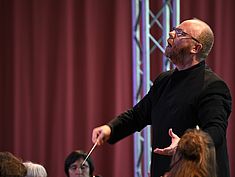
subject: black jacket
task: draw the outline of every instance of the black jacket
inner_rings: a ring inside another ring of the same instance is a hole
[[[203,130],[210,134],[215,144],[218,172],[218,177],[229,177],[229,164],[227,150],[226,133],[228,122],[228,118],[231,112],[231,94],[225,82],[209,69],[204,61],[188,69],[180,71],[176,69],[162,73],[155,81],[148,94],[136,105],[131,109],[120,115],[108,123],[112,130],[111,137],[109,143],[114,143],[123,138],[137,131],[141,131],[146,125],[152,125],[152,149],[168,147],[171,143],[171,139],[168,134],[169,128],[172,128],[174,133],[181,137],[187,128],[195,128],[196,124]],[[151,177],[159,177],[169,170],[170,157],[159,155],[152,152],[151,173]]]

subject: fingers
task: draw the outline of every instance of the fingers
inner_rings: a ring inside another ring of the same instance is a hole
[[[105,125],[98,127],[93,130],[92,135],[92,139],[93,143],[96,143],[96,141],[98,145],[101,145],[109,139],[111,132],[111,130],[109,126]]]
[[[180,139],[177,135],[173,133],[172,129],[170,128],[168,132],[168,133],[171,138],[171,142],[170,146],[162,149],[158,148],[157,148],[153,151],[158,154],[170,156],[174,154],[177,146],[178,142]]]
[[[154,149],[154,153],[160,154],[161,155],[172,156],[173,154],[173,153],[172,149],[168,147],[168,148],[161,149],[159,148]]]
[[[156,148],[155,150],[154,148],[154,153],[161,154],[162,154],[163,150],[163,149]]]
[[[169,131],[169,135],[172,139],[173,138],[177,135],[175,133],[174,135],[172,128],[170,128]]]
[[[92,136],[92,142],[94,143],[98,142],[98,146],[99,145],[101,144],[100,139],[102,138],[101,135],[102,137],[101,133],[102,129],[101,131],[101,127],[96,127],[98,128],[93,129]]]
[[[172,138],[179,138],[173,131],[171,127],[168,132],[169,136]]]
[[[173,132],[171,127],[168,131],[169,136],[172,137],[173,136]]]

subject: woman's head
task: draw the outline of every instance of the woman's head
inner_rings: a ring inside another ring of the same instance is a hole
[[[25,167],[20,159],[19,159],[9,152],[0,152],[0,177],[7,177],[11,176],[18,177],[23,177],[25,176],[27,172]]]
[[[42,165],[30,162],[25,162],[23,163],[24,165],[27,169],[27,175],[24,177],[47,177],[47,173],[45,169]]]
[[[201,130],[195,129],[190,129],[185,132],[185,133],[181,138],[179,142],[175,153],[172,159],[171,170],[171,176],[178,177],[178,176],[183,177],[189,177],[193,176],[202,177],[216,177],[216,166],[215,149],[213,141],[209,135],[205,132]]]
[[[65,160],[64,167],[65,172],[67,176],[68,177],[73,177],[76,175],[78,175],[80,177],[92,177],[93,175],[94,170],[94,166],[91,158],[89,156],[83,166],[81,166],[82,162],[83,162],[87,155],[85,152],[78,150],[70,153]]]

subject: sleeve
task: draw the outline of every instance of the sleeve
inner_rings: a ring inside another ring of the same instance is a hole
[[[222,80],[218,80],[209,84],[208,85],[204,90],[201,95],[199,99],[198,111],[198,115],[200,124],[199,126],[205,131],[210,134],[213,140],[216,147],[222,144],[223,142],[226,138],[226,131],[228,124],[228,119],[231,112],[232,102],[232,100],[230,92],[227,86]]]
[[[151,110],[151,104],[150,93],[148,93],[137,105],[123,113],[118,116],[109,122],[108,124],[111,128],[111,136],[108,142],[111,144],[115,143],[120,140],[136,131],[139,131],[143,129],[146,125],[151,124],[151,120],[150,116]]]
[[[153,85],[150,89],[150,90],[139,103],[138,103],[131,109],[121,114],[112,120],[108,123],[111,129],[111,134],[110,138],[108,142],[111,144],[116,143],[116,142],[137,131],[141,131],[145,126],[150,125],[151,125],[151,112],[152,108],[153,100],[158,100],[158,96],[162,87],[163,89],[166,82],[168,80],[163,78],[165,78],[169,75],[169,71],[164,73],[160,74],[156,80],[155,80]]]

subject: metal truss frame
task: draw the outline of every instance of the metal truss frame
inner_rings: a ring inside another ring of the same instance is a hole
[[[162,6],[159,11],[155,14],[150,10],[149,0],[132,0],[132,37],[133,71],[133,105],[137,104],[140,100],[149,90],[152,84],[150,77],[150,57],[151,53],[155,50],[160,50],[162,54],[164,53],[164,50],[167,44],[167,38],[171,27],[179,25],[180,15],[180,0],[162,0]],[[148,126],[140,132],[134,133],[134,177],[149,177],[150,170],[151,156],[151,130],[150,126]],[[150,33],[150,29],[157,26],[162,31],[162,35],[158,40]],[[169,61],[163,54],[162,56],[163,63],[162,70],[164,71],[168,70],[172,67]],[[151,48],[150,42],[154,44]]]

